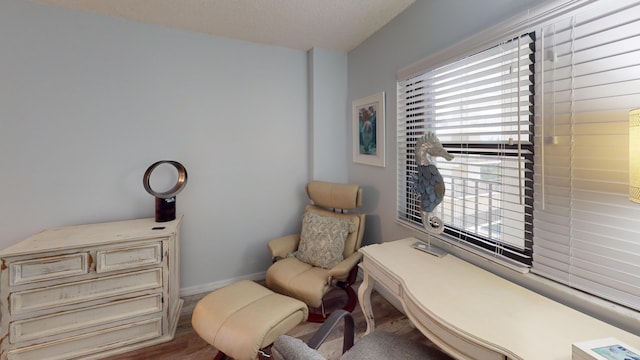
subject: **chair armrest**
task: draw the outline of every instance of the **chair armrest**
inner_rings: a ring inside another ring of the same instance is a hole
[[[328,276],[332,278],[339,278],[341,279],[346,277],[349,273],[358,263],[362,257],[362,253],[356,252],[350,256],[345,259],[335,266],[328,271]]]
[[[353,346],[355,335],[355,328],[354,319],[351,313],[341,309],[335,311],[330,315],[307,343],[310,348],[317,350],[327,338],[333,329],[337,326],[341,319],[344,319],[343,348],[342,351],[343,354]]]
[[[285,236],[279,238],[273,239],[266,244],[271,254],[272,258],[279,257],[285,258],[289,253],[293,252],[297,249],[300,237],[300,234],[293,234]]]

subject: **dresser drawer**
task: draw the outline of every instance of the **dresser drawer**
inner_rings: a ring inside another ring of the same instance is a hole
[[[88,260],[89,256],[88,252],[82,252],[80,253],[58,255],[13,262],[9,266],[9,277],[10,285],[18,285],[35,282],[62,278],[79,275],[87,274],[89,270]]]
[[[162,261],[162,242],[158,242],[128,247],[108,249],[97,251],[97,257],[96,272],[101,273],[158,264]]]
[[[8,356],[8,360],[40,360],[44,359],[51,360],[73,359],[87,356],[99,352],[103,352],[120,347],[158,337],[162,334],[162,318],[157,318],[90,333],[58,341],[49,342],[20,349],[9,351]]]
[[[46,316],[42,316],[13,322],[10,325],[10,334],[11,344],[36,339],[54,338],[72,332],[86,329],[110,323],[156,312],[160,313],[162,309],[162,294],[156,294],[130,299],[117,301],[102,305],[84,308],[77,310],[64,312]]]
[[[101,278],[59,285],[12,293],[10,297],[10,312],[14,315],[47,309],[114,296],[131,292],[158,288],[162,286],[162,268],[153,269],[118,275],[106,276]]]

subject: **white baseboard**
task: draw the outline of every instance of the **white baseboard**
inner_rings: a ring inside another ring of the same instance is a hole
[[[231,284],[243,280],[250,280],[255,281],[264,280],[266,275],[266,271],[264,272],[256,273],[214,282],[191,287],[181,288],[179,294],[181,297],[207,293],[217,289]]]

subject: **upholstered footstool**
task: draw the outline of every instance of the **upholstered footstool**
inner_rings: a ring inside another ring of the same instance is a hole
[[[274,292],[252,281],[244,280],[216,290],[207,295],[196,304],[192,316],[192,326],[201,338],[226,355],[238,360],[252,360],[257,358],[259,350],[267,347],[272,344],[276,337],[286,333],[308,317],[308,308],[304,302]]]

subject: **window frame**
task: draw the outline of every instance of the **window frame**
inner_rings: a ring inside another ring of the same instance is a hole
[[[535,32],[527,32],[514,38],[497,43],[472,55],[490,54],[496,47],[506,43],[529,37],[527,44],[531,47],[531,58],[529,84],[528,128],[526,132],[530,141],[517,144],[509,144],[499,140],[492,143],[484,143],[441,141],[444,148],[454,156],[468,154],[467,150],[472,149],[472,156],[491,156],[501,160],[507,158],[520,158],[518,161],[525,167],[522,188],[524,192],[521,197],[524,203],[522,220],[525,224],[522,235],[523,248],[520,248],[491,238],[490,233],[486,236],[446,223],[442,238],[446,241],[472,246],[485,252],[511,260],[527,268],[531,265],[533,237],[533,196],[534,126],[533,121],[534,117],[535,51]],[[413,162],[414,151],[408,147],[405,154],[399,149],[411,140],[435,129],[428,120],[419,120],[412,122],[411,117],[418,115],[417,119],[426,118],[425,113],[434,109],[424,108],[424,112],[403,117],[399,109],[398,121],[398,178],[397,191],[399,195],[404,192],[404,196],[398,196],[396,220],[422,233],[429,234],[424,228],[420,227],[421,221],[420,216],[410,213],[411,203],[411,178],[414,168],[407,165]],[[410,105],[418,104],[415,109],[422,109],[427,100],[413,102],[409,100],[429,93],[420,83],[425,80],[419,78],[436,69],[430,69],[407,79],[408,86],[401,86],[402,81],[398,81],[398,101],[407,100],[404,108],[413,110]],[[458,63],[466,58],[454,59],[444,66]],[[445,197],[450,196],[453,189],[448,188]],[[435,209],[443,212],[443,205]],[[400,129],[407,129],[404,135]],[[518,112],[522,111],[518,102]],[[414,95],[409,93],[420,90]],[[518,99],[521,91],[518,89]],[[402,94],[403,89],[408,90]],[[402,108],[399,103],[398,109]]]

